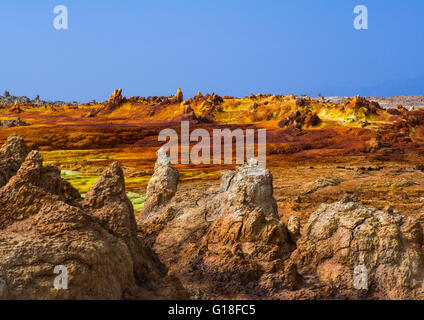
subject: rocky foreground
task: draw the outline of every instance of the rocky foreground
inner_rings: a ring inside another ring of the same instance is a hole
[[[220,187],[177,192],[170,201],[170,196],[176,189],[175,169],[164,158],[161,150],[148,191],[155,190],[155,201],[149,204],[140,220],[140,235],[170,269],[199,298],[261,298],[286,299],[424,299],[423,285],[424,269],[423,233],[421,224],[413,218],[404,216],[389,207],[383,212],[364,206],[353,196],[345,196],[341,201],[328,205],[324,204],[304,222],[293,216],[284,224],[279,218],[273,192],[273,179],[270,171],[260,168],[254,158],[245,166],[222,174]],[[149,200],[154,195],[147,193]]]
[[[399,213],[389,207],[382,211],[366,207],[352,195],[332,204],[324,204],[304,221],[292,216],[286,224],[279,216],[277,205],[273,195],[273,177],[270,171],[259,167],[255,158],[233,171],[222,172],[220,186],[205,184],[188,191],[178,190],[178,171],[172,167],[167,151],[160,148],[153,176],[148,185],[144,212],[136,222],[133,208],[125,192],[123,172],[119,164],[114,162],[94,184],[83,199],[75,188],[60,177],[60,170],[53,166],[43,166],[43,159],[37,150],[30,151],[21,136],[11,135],[0,150],[0,299],[210,299],[233,298],[264,299],[424,299],[424,259],[422,226],[417,220]],[[59,265],[68,268],[68,289],[58,289],[53,285],[57,275],[53,270]]]
[[[0,298],[5,299],[183,299],[189,296],[178,280],[171,276],[167,276],[167,269],[150,249],[145,247],[137,236],[137,228],[132,206],[125,193],[123,172],[118,163],[114,163],[93,186],[83,200],[80,195],[70,184],[60,178],[60,170],[53,166],[43,167],[43,160],[38,151],[29,151],[21,137],[12,134],[0,151],[1,184],[0,195]],[[54,288],[54,268],[59,265],[68,268],[68,289],[64,290]]]

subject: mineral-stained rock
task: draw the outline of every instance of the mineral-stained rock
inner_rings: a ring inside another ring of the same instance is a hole
[[[176,101],[179,103],[180,103],[184,100],[183,95],[183,94],[180,88],[179,87],[175,96]]]
[[[200,102],[204,98],[200,91],[198,91],[193,100],[197,102]]]
[[[345,298],[355,298],[364,297],[386,299],[404,299],[423,298],[423,285],[424,265],[422,245],[423,241],[423,234],[420,224],[412,218],[403,216],[391,209],[384,212],[369,208],[365,206],[353,198],[345,197],[342,201],[329,205],[324,204],[315,212],[311,215],[303,230],[302,236],[297,242],[297,248],[290,259],[297,264],[298,272],[305,278],[313,278],[317,276],[320,284],[327,287],[334,297]]]
[[[215,116],[216,108],[214,107],[210,108],[208,108],[202,111],[202,112],[198,118],[200,122],[205,123],[214,123],[215,121]]]
[[[355,112],[361,114],[361,113],[365,115],[376,114],[378,110],[382,110],[381,109],[380,105],[376,102],[372,101],[368,101],[366,98],[358,96],[354,97],[345,99],[345,108],[349,109],[353,109]]]
[[[290,216],[289,221],[288,219],[287,227],[290,237],[293,241],[297,241],[300,235],[300,229],[301,225],[299,217],[294,216]]]
[[[302,111],[296,110],[290,113],[288,117],[278,122],[278,126],[282,128],[290,128],[290,127],[299,129],[319,126],[322,121],[317,114],[312,112],[309,108]]]
[[[122,89],[115,89],[113,93],[110,96],[104,108],[101,112],[101,113],[105,114],[109,113],[113,111],[125,101],[125,99],[122,95]]]
[[[28,153],[29,151],[22,137],[15,134],[11,134],[8,138],[5,143],[0,150],[0,187],[5,185],[10,178],[16,174]]]
[[[122,101],[123,100],[122,93],[122,89],[115,89],[114,91],[109,98],[108,103],[108,104],[119,105]]]
[[[375,138],[373,138],[365,142],[365,146],[364,151],[367,152],[374,152],[381,148],[381,143]]]
[[[125,192],[125,188],[123,171],[118,163],[114,162],[93,185],[86,195],[83,202],[83,207],[91,211],[92,215],[98,218],[100,222],[115,234],[127,239],[135,232],[135,222],[133,214],[133,208]]]
[[[211,102],[214,107],[215,107],[220,104],[224,102],[223,98],[220,96],[214,93],[213,93],[210,99]]]
[[[338,185],[343,181],[339,178],[336,177],[332,178],[320,178],[313,182],[306,185],[306,189],[303,194],[308,194],[316,192],[317,190],[325,188],[331,186],[336,186]]]
[[[190,103],[187,101],[183,101],[180,105],[180,112],[170,121],[174,122],[189,121],[192,123],[196,123],[200,122],[197,120],[199,120],[194,111],[191,107]]]
[[[207,189],[203,186],[194,190],[178,191],[168,203],[157,210],[154,216],[140,220],[141,236],[146,244],[154,249],[173,274],[177,275],[191,289],[200,289],[206,297],[256,298],[261,297],[291,299],[359,298],[374,299],[424,299],[423,291],[424,269],[423,234],[420,224],[412,218],[403,216],[391,209],[380,211],[366,207],[354,198],[347,198],[334,204],[321,206],[302,227],[299,218],[291,216],[287,227],[279,220],[273,195],[272,176],[270,172],[257,166],[257,161],[252,160],[245,166],[240,167],[235,171],[222,172],[220,186]],[[328,181],[319,181],[319,186]]]
[[[5,159],[13,160],[18,162],[20,166],[25,159],[29,152],[29,150],[25,143],[24,139],[20,136],[16,134],[11,134],[3,145],[0,150],[0,158]]]
[[[238,167],[236,171],[230,171],[226,172],[222,175],[221,186],[221,210],[223,211],[232,206],[245,206],[258,207],[262,209],[266,215],[271,215],[275,218],[278,218],[277,207],[276,201],[273,197],[273,179],[270,171],[261,167],[256,159],[250,159],[248,165],[244,166]]]
[[[133,262],[133,270],[136,283],[153,291],[156,290],[163,297],[171,297],[176,294],[170,290],[177,288],[167,287],[166,282],[162,278],[166,273],[166,269],[159,261],[156,256],[150,249],[143,247],[142,243],[137,237],[137,226],[132,205],[125,192],[125,184],[123,172],[119,165],[116,161],[110,167],[95,183],[87,194],[83,202],[83,206],[90,214],[98,219],[103,227],[117,237],[123,240],[127,246]],[[172,279],[177,285],[179,281]],[[156,268],[151,265],[157,264]]]
[[[0,120],[0,128],[7,128],[23,126],[29,126],[30,124],[18,118],[19,119],[13,120],[4,120],[2,123]]]
[[[142,219],[140,223],[146,236],[145,241],[150,244],[171,270],[175,274],[184,279],[186,284],[196,283],[202,287],[206,287],[209,294],[232,297],[249,293],[250,296],[260,296],[269,290],[274,290],[282,286],[292,287],[297,285],[284,274],[285,262],[293,246],[288,236],[287,229],[278,219],[276,203],[273,197],[272,176],[269,171],[259,167],[257,161],[250,161],[248,165],[239,168],[235,171],[222,173],[220,190],[212,189],[177,193],[171,201],[150,220]]]
[[[155,210],[169,202],[175,194],[177,190],[178,178],[178,172],[171,164],[171,159],[168,154],[165,147],[163,147],[158,150],[154,173],[148,184],[146,194],[146,201],[144,205],[143,216],[151,215]]]
[[[141,244],[136,235],[136,229],[132,206],[125,194],[122,171],[117,163],[111,166],[92,188],[82,203],[78,192],[60,178],[60,171],[54,167],[42,167],[42,158],[37,151],[31,151],[16,175],[12,177],[0,191],[0,298],[5,299],[124,299],[187,298],[186,293],[177,279],[167,276],[167,270],[158,260],[153,252]],[[54,283],[59,274],[54,274],[55,266],[66,266],[68,280],[67,289],[56,288]]]
[[[18,100],[17,99],[9,109],[10,112],[18,113],[18,114],[22,112],[21,106]]]
[[[234,284],[242,285],[250,283],[251,286],[257,286],[261,277],[264,273],[276,271],[284,267],[282,262],[290,251],[291,247],[286,226],[279,221],[276,203],[273,197],[272,175],[269,170],[259,167],[257,161],[251,161],[248,165],[240,167],[234,172],[227,173],[222,176],[220,192],[216,198],[217,206],[216,214],[218,218],[210,227],[207,234],[203,240],[201,249],[203,266],[207,271],[208,277],[212,277],[219,281],[229,281],[224,286]]]
[[[192,112],[193,112],[193,110],[190,105],[191,104],[186,101],[183,101],[180,106],[180,113],[184,114],[188,114]]]

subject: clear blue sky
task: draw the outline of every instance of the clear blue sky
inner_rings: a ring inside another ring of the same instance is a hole
[[[256,93],[290,93],[315,95],[319,92],[325,95],[374,95],[423,94],[424,82],[424,0],[219,0],[152,0],[148,1],[116,0],[58,0],[54,1],[14,0],[1,0],[0,5],[0,91],[9,90],[13,94],[34,97],[38,92],[42,99],[53,99],[87,101],[91,99],[105,100],[114,88],[122,87],[126,96],[170,95],[180,86],[186,96],[193,96],[197,91],[240,96]],[[368,5],[369,13],[369,30],[358,31],[353,28],[353,8],[360,4]],[[69,30],[56,31],[53,27],[55,5],[67,5],[69,12]]]

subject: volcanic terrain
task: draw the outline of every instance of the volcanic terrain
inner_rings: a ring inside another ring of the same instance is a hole
[[[286,95],[256,94],[241,98],[200,93],[187,99],[179,89],[174,96],[150,97],[124,97],[120,88],[105,102],[75,103],[53,102],[11,96],[9,92],[0,98],[0,142],[4,144],[0,152],[0,202],[0,298],[59,299],[97,298],[118,299],[174,298],[181,299],[261,298],[268,299],[424,299],[424,259],[422,226],[424,219],[424,111],[419,104],[402,106],[402,102],[422,101],[406,97],[378,98],[351,97],[340,99]],[[267,169],[261,168],[253,158],[243,165],[205,164],[171,164],[167,153],[158,140],[159,132],[167,127],[180,132],[181,121],[189,121],[191,129],[267,129]],[[67,265],[71,275],[68,291],[53,289],[53,267],[60,264]],[[355,270],[359,265],[368,271],[368,288],[359,290],[354,287]]]

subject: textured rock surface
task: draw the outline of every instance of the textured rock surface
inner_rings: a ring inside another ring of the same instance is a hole
[[[23,121],[18,118],[19,119],[13,120],[8,120],[0,121],[0,128],[7,128],[23,126],[27,126],[32,125],[28,123],[24,121]]]
[[[320,125],[322,121],[321,120],[316,113],[311,112],[308,108],[301,112],[299,111],[294,111],[290,113],[288,117],[278,122],[278,126],[282,128],[294,127],[299,129],[311,127],[315,127]],[[300,99],[297,101],[305,101]]]
[[[174,122],[189,121],[192,123],[197,123],[200,121],[199,120],[194,111],[191,107],[190,103],[187,101],[182,101],[180,105],[180,112],[171,120]]]
[[[147,216],[153,214],[157,209],[170,201],[177,191],[178,177],[178,172],[170,163],[171,160],[165,148],[163,147],[157,151],[157,160],[155,166],[154,173],[148,184],[146,194],[146,201],[144,205],[143,215]]]
[[[287,226],[288,231],[290,236],[293,241],[295,241],[299,238],[300,234],[301,222],[299,218],[295,216],[291,216],[288,221]]]
[[[5,185],[10,178],[16,174],[28,153],[29,151],[22,137],[15,134],[11,134],[8,138],[0,150],[0,187]]]
[[[132,206],[126,195],[122,170],[116,162],[108,168],[83,199],[71,185],[60,178],[60,170],[52,166],[43,167],[41,155],[37,151],[29,152],[20,136],[11,136],[0,150],[0,166],[4,183],[0,190],[0,298],[56,299],[95,298],[119,299],[154,298],[184,298],[188,296],[175,276],[181,279],[193,298],[368,299],[424,299],[423,274],[424,267],[423,234],[419,220],[404,216],[389,208],[382,211],[367,207],[352,197],[332,204],[324,204],[310,216],[302,210],[306,197],[312,197],[317,203],[332,202],[343,194],[341,188],[349,187],[349,180],[336,178],[316,179],[323,176],[330,177],[330,173],[310,177],[311,169],[305,173],[305,183],[293,187],[291,178],[287,177],[276,191],[279,203],[291,187],[296,197],[292,210],[280,207],[280,218],[275,203],[272,173],[259,167],[254,159],[248,165],[222,173],[220,184],[184,183],[177,192],[178,173],[171,165],[165,149],[159,151],[155,169],[156,180],[152,178],[146,208],[137,227]],[[411,169],[407,175],[397,172],[395,178],[386,183],[398,194],[409,188],[420,191],[414,177],[420,174]],[[69,271],[69,290],[58,290],[53,287],[56,265],[65,265]],[[357,289],[355,282],[365,269],[367,276],[367,288]],[[359,181],[373,183],[373,175],[364,180],[365,174],[350,170]],[[383,174],[379,169],[359,167],[359,171]]]
[[[217,210],[215,214],[218,218],[210,227],[207,234],[204,238],[198,253],[202,261],[196,261],[199,257],[194,257],[193,265],[197,265],[204,270],[204,275],[209,279],[220,282],[222,292],[228,294],[232,288],[246,286],[246,293],[250,290],[255,291],[260,295],[273,290],[283,285],[285,274],[281,273],[277,279],[270,279],[269,275],[281,271],[285,267],[283,262],[291,250],[291,246],[286,226],[279,221],[276,203],[273,197],[272,176],[268,170],[258,167],[257,162],[252,164],[237,168],[236,172],[226,172],[222,177],[221,181],[220,192],[216,198]]]
[[[184,100],[183,95],[183,94],[180,88],[179,87],[175,96],[176,102],[180,103]]]
[[[189,284],[194,284],[205,289],[209,294],[230,297],[242,297],[246,295],[259,296],[291,282],[283,269],[287,267],[283,260],[287,258],[293,246],[289,239],[286,227],[279,221],[272,186],[272,176],[269,171],[258,167],[257,161],[253,161],[248,165],[240,167],[235,172],[226,172],[222,174],[220,187],[176,194],[166,207],[150,221],[143,219],[140,222],[144,231],[146,243],[152,246],[158,254],[174,273],[183,278]]]
[[[2,97],[0,94],[0,103],[8,104],[9,105],[13,105],[14,103],[25,104],[32,104],[37,106],[48,105],[61,106],[65,105],[65,102],[61,101],[45,101],[40,99],[39,95],[36,95],[35,99],[32,100],[25,96],[12,96],[9,91],[4,91],[4,93]]]
[[[333,296],[354,298],[367,297],[386,299],[400,299],[423,298],[423,280],[424,272],[422,243],[423,235],[420,224],[412,218],[403,216],[389,208],[386,212],[379,211],[366,207],[354,198],[346,197],[341,201],[330,205],[322,205],[309,219],[304,228],[302,236],[297,243],[297,248],[291,259],[297,264],[299,273],[306,278],[317,277],[319,283],[323,284]],[[354,282],[358,275],[354,272],[357,267],[366,270],[368,279],[368,290],[355,288]]]
[[[136,235],[136,225],[132,207],[125,193],[122,171],[118,164],[114,163],[94,185],[83,202],[78,192],[65,181],[61,179],[59,169],[50,166],[43,167],[42,158],[37,151],[31,151],[17,173],[0,190],[0,298],[5,299],[126,299],[185,298],[187,294],[177,279],[167,275],[167,270],[158,260],[153,252],[141,244]],[[53,269],[59,265],[65,266],[68,271],[68,290],[59,290],[54,287],[55,274]]]
[[[221,213],[231,207],[258,207],[262,209],[266,215],[271,215],[275,218],[278,218],[278,211],[276,202],[273,196],[273,187],[272,183],[273,179],[270,171],[259,167],[258,162],[255,160],[251,159],[249,165],[238,167],[236,171],[228,171],[222,174],[220,190]]]
[[[122,96],[122,89],[115,89],[113,93],[110,96],[105,106],[102,110],[96,110],[92,112],[91,116],[92,116],[96,115],[99,111],[102,114],[108,114],[112,112],[118,107],[125,101],[125,97]]]
[[[109,98],[107,103],[110,105],[112,105],[116,106],[122,103],[123,101],[122,93],[122,89],[115,89],[114,91]]]
[[[139,221],[145,243],[156,251],[161,259],[197,297],[304,299],[424,299],[423,278],[424,274],[423,235],[420,223],[410,217],[403,216],[389,208],[385,212],[366,207],[354,198],[345,197],[342,201],[330,205],[324,204],[303,223],[297,216],[290,216],[286,227],[278,216],[273,194],[272,173],[257,166],[257,161],[249,161],[248,165],[221,174],[221,185],[209,187],[200,186],[194,190],[178,191],[169,203],[157,210],[153,219]],[[314,187],[324,188],[328,179],[315,182]],[[364,271],[367,277],[366,285],[357,287],[364,284]]]
[[[325,188],[331,186],[335,186],[339,185],[342,181],[341,179],[336,177],[337,178],[321,178],[307,185],[306,184],[306,189],[303,194],[309,194],[317,191],[317,190]]]

